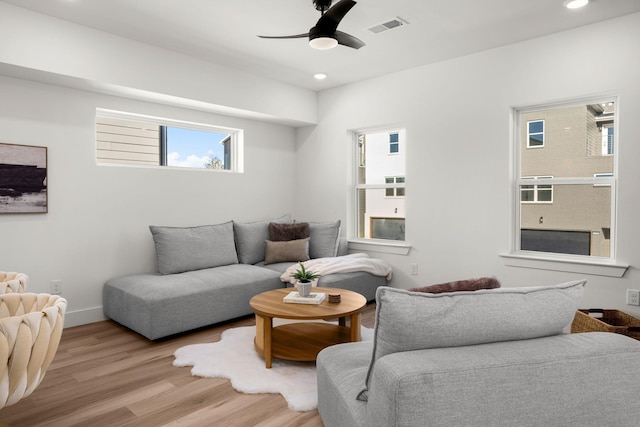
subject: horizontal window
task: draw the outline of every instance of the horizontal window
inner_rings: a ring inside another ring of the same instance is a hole
[[[99,164],[113,164],[147,166],[161,166],[217,170],[238,171],[242,170],[238,161],[242,130],[232,129],[202,124],[163,119],[104,110],[98,110],[96,114],[96,159]]]

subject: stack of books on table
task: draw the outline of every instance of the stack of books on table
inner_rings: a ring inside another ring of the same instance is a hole
[[[297,291],[292,291],[282,299],[286,303],[311,304],[319,304],[325,299],[326,293],[316,293],[312,292],[309,296],[304,297],[300,296]]]

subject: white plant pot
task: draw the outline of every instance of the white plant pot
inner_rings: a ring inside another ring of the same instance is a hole
[[[312,282],[305,282],[307,283],[301,282],[297,282],[296,287],[297,285],[298,292],[301,297],[307,297],[310,295],[312,287]]]

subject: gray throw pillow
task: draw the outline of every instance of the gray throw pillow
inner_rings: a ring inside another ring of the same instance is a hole
[[[149,227],[154,239],[158,272],[163,275],[214,267],[238,263],[234,242],[233,225],[231,221],[222,224],[191,227],[173,227],[153,226]]]
[[[364,389],[356,396],[360,400],[367,400],[368,387],[376,360],[388,354],[404,351],[434,348],[464,346],[495,342],[530,339],[559,334],[572,321],[582,297],[586,280],[579,280],[552,286],[528,287],[515,287],[435,294],[415,292],[379,286],[376,293],[376,315],[373,352]]]
[[[261,221],[243,223],[233,222],[233,227],[238,257],[240,263],[247,264],[255,264],[265,259],[265,241],[270,239],[269,228],[269,223],[292,223],[289,213],[278,218]]]
[[[309,255],[311,259],[327,257],[334,257],[337,255],[339,243],[341,221],[338,220],[334,222],[309,222]]]

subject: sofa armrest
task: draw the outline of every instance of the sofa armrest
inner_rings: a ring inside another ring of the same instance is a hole
[[[640,416],[640,405],[634,403],[631,408],[627,397],[640,394],[640,343],[627,337],[609,333],[589,333],[585,334],[565,334],[541,338],[461,347],[421,350],[390,354],[379,359],[376,363],[371,380],[365,426],[490,425],[494,426],[575,425],[633,425]]]

